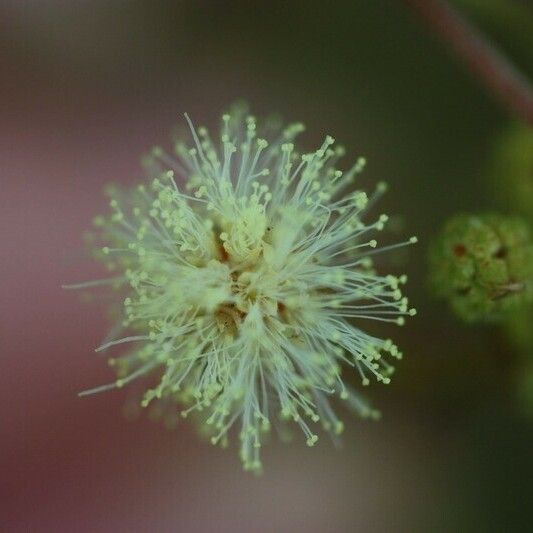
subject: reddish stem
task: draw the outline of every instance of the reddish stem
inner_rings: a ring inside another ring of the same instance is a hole
[[[529,81],[510,61],[505,55],[490,42],[482,33],[463,18],[458,11],[451,6],[444,0],[404,0],[406,4],[422,18],[454,51],[494,96],[514,115],[530,124],[533,124],[533,90]]]

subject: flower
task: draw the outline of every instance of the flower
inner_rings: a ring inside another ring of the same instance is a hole
[[[223,115],[218,142],[212,141],[206,128],[195,128],[186,114],[194,142],[191,148],[180,142],[176,146],[177,160],[156,147],[146,162],[154,181],[130,191],[111,190],[111,216],[94,220],[105,246],[96,254],[119,274],[101,283],[117,284],[125,293],[122,326],[132,334],[106,342],[99,350],[126,343],[131,347],[123,356],[109,361],[119,374],[116,382],[85,393],[120,387],[151,372],[160,377],[156,386],[143,393],[142,406],[157,401],[169,413],[195,414],[213,443],[227,444],[230,427],[240,425],[240,453],[245,469],[260,470],[260,447],[273,422],[294,421],[301,429],[308,445],[313,446],[318,438],[313,428],[317,422],[331,434],[341,433],[343,425],[330,405],[335,395],[364,417],[378,416],[357,392],[342,380],[343,369],[358,373],[364,386],[372,379],[388,384],[393,369],[389,359],[401,359],[401,353],[391,340],[378,338],[358,328],[363,319],[404,324],[404,316],[414,315],[400,289],[407,277],[376,274],[371,256],[378,252],[413,242],[417,239],[379,249],[372,234],[383,229],[388,216],[382,215],[369,223],[362,220],[386,187],[380,183],[371,197],[351,187],[366,162],[361,158],[345,173],[335,166],[344,152],[329,135],[315,152],[299,155],[293,142],[304,126],[295,123],[284,129],[269,122],[259,138],[256,119],[237,107],[232,113]]]
[[[440,234],[435,240],[430,251],[431,281],[435,294],[448,299],[454,312],[466,322],[499,320],[514,310],[520,310],[528,302],[533,301],[533,245],[530,238],[528,224],[520,218],[487,213],[479,215],[462,214],[453,216],[444,226]]]

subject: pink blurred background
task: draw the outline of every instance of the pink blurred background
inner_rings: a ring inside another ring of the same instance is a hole
[[[428,437],[406,430],[406,420],[388,420],[385,424],[350,423],[343,449],[337,450],[326,440],[312,450],[297,440],[287,445],[273,443],[265,450],[266,473],[259,479],[241,471],[235,448],[223,451],[199,440],[186,422],[172,433],[145,418],[129,423],[122,414],[123,390],[80,399],[77,392],[113,379],[103,359],[93,352],[109,326],[101,306],[82,304],[78,294],[60,289],[63,283],[95,278],[100,270],[83,257],[81,236],[94,215],[107,207],[100,190],[111,179],[126,182],[139,175],[138,155],[172,128],[185,101],[201,99],[186,88],[144,108],[117,95],[99,95],[85,87],[72,103],[47,87],[36,92],[31,73],[14,72],[19,77],[1,97],[11,105],[2,128],[1,155],[2,178],[2,292],[1,333],[3,359],[1,417],[1,522],[5,531],[328,531],[351,530],[355,524],[367,531],[385,530],[397,523],[399,513],[412,519],[436,497],[428,488],[432,460],[427,452]]]

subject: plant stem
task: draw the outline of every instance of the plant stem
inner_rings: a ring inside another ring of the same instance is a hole
[[[465,20],[457,10],[444,0],[403,0],[406,4],[422,18],[431,29],[440,35],[468,67],[471,71],[483,84],[512,114],[528,123],[533,125],[533,90],[529,81],[510,61],[507,57],[488,40],[480,31]]]

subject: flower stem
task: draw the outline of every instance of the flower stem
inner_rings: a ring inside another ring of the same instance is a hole
[[[458,57],[467,65],[469,69],[480,81],[513,115],[529,124],[533,124],[533,90],[530,82],[488,38],[463,18],[459,12],[444,0],[404,0],[408,7],[418,14],[432,30],[439,34],[442,39],[448,43]]]

